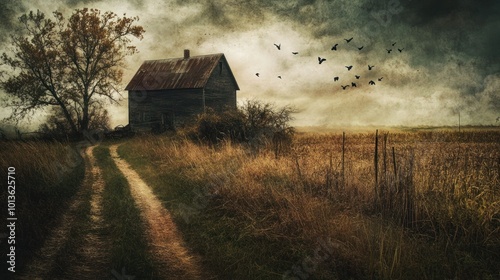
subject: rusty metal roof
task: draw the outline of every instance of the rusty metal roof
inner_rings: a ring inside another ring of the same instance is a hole
[[[175,89],[184,89],[203,88],[206,84],[211,74],[220,60],[225,58],[223,53],[209,55],[193,56],[186,59],[182,57],[158,60],[148,60],[143,63],[125,89],[126,90],[152,90]],[[228,65],[229,70],[238,90],[239,88]]]

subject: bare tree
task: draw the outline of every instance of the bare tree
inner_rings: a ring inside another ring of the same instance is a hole
[[[31,12],[20,17],[21,28],[20,35],[12,35],[13,55],[3,53],[2,60],[12,71],[2,73],[0,84],[8,96],[4,103],[14,108],[10,119],[19,120],[41,109],[56,106],[66,121],[71,133],[78,134],[88,129],[93,117],[100,114],[92,114],[91,110],[103,107],[101,103],[107,101],[116,102],[119,95],[119,85],[123,75],[122,70],[124,57],[136,53],[136,48],[131,45],[131,36],[142,40],[144,31],[142,27],[135,24],[139,17],[120,17],[112,12],[101,13],[98,9],[75,9],[69,18],[65,19],[62,13],[55,11],[53,20],[49,19],[41,12]]]

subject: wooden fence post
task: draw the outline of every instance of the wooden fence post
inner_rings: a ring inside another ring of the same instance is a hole
[[[342,157],[341,161],[342,167],[342,187],[345,191],[345,132],[343,132],[342,141]]]

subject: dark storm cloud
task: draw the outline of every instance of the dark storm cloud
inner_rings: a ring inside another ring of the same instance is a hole
[[[406,0],[405,3],[414,16],[409,15],[407,19],[416,24],[424,25],[435,22],[441,19],[457,19],[456,23],[461,21],[466,25],[470,19],[487,22],[490,16],[495,16],[498,8],[498,1],[492,0],[448,0],[434,1],[430,0],[412,1]]]
[[[94,0],[63,0],[62,2],[71,8],[86,6],[91,6],[92,4],[98,2]],[[133,6],[137,8],[139,8],[143,7],[144,3],[144,1],[140,0],[128,0],[122,2],[130,4]]]
[[[236,24],[236,20],[233,16],[234,11],[231,10],[231,7],[225,6],[224,2],[218,1],[207,1],[203,3],[202,7],[198,13],[185,22],[185,26],[207,24],[215,27],[222,28],[228,31],[233,30],[237,26],[243,26],[242,21],[240,24]]]
[[[451,71],[460,72],[460,69],[468,69],[468,73],[448,79],[449,87],[462,93],[463,97],[472,96],[479,97],[488,88],[487,77],[500,72],[500,55],[496,47],[500,45],[500,1],[479,1],[461,0],[459,1],[445,1],[437,3],[430,1],[411,2],[410,7],[414,14],[406,17],[408,25],[416,25],[427,38],[421,42],[422,49],[413,61],[420,65],[424,65],[431,70],[438,71],[446,64]],[[500,109],[492,97],[488,106],[497,111]],[[476,79],[468,79],[468,76],[479,75]]]
[[[428,62],[437,61],[441,62],[447,57],[443,55],[443,51],[450,51],[466,58],[478,59],[482,70],[484,74],[488,74],[500,71],[500,55],[496,47],[500,42],[500,2],[492,0],[477,1],[467,0],[450,1],[452,0],[440,1],[423,0],[425,1],[406,1],[408,8],[404,14],[402,23],[408,26],[417,26],[421,32],[431,36],[436,40],[422,40],[426,51]]]
[[[14,29],[17,22],[18,22],[18,18],[20,14],[26,12],[27,10],[23,3],[16,1],[0,0],[0,40],[3,42],[10,33],[10,31]]]
[[[66,0],[65,2],[69,7],[73,7],[78,6],[84,4],[82,5],[87,5],[91,3],[93,1],[91,0]]]
[[[330,1],[314,0],[276,1],[257,1],[252,9],[272,11],[281,18],[309,28],[311,35],[317,38],[337,37],[344,35],[361,36],[362,40],[375,44],[382,42],[386,43],[392,40],[403,42],[417,49],[418,55],[413,61],[418,64],[431,65],[438,63],[446,63],[448,57],[442,53],[448,54],[453,53],[463,57],[464,61],[470,58],[479,59],[485,74],[493,73],[500,70],[500,52],[496,49],[500,44],[500,2],[492,0],[479,1],[467,0],[446,0],[438,1],[432,0],[416,1],[412,0],[364,1]]]

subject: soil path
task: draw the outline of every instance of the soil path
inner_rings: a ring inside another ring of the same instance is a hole
[[[172,219],[170,214],[163,206],[159,199],[153,193],[151,188],[142,180],[137,172],[133,170],[127,162],[119,157],[116,145],[110,147],[110,152],[112,157],[119,169],[124,175],[128,181],[131,191],[132,196],[141,212],[142,218],[146,226],[148,241],[150,245],[151,255],[155,258],[155,262],[160,266],[159,271],[168,279],[203,279],[199,263],[199,257],[189,252],[185,245],[181,235]]]
[[[76,279],[101,279],[110,273],[108,262],[109,243],[102,235],[103,222],[102,213],[102,195],[104,184],[100,170],[93,155],[93,146],[85,149],[83,156],[85,163],[85,176],[82,184],[66,211],[62,216],[60,223],[52,232],[32,260],[26,267],[26,272],[18,279],[49,279],[53,278]],[[82,232],[83,236],[80,243],[76,244],[70,237],[71,233],[76,225],[81,224],[81,217],[88,199],[90,191],[90,226]],[[65,260],[62,265],[61,259]]]

